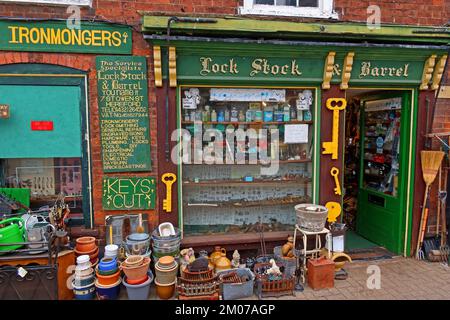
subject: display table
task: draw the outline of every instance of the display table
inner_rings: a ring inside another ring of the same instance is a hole
[[[71,270],[75,264],[75,255],[73,250],[66,250],[58,253],[56,264],[57,266],[57,296],[58,300],[69,300],[73,299],[73,291],[68,288],[67,281],[72,274]],[[7,266],[15,268],[21,266],[25,269],[30,265],[30,269],[42,266],[49,266],[49,256],[47,252],[42,254],[32,255],[25,254],[0,256],[0,267]],[[34,288],[35,290],[39,290],[39,288]],[[21,296],[18,292],[17,295]],[[40,281],[46,281],[44,279]],[[47,278],[49,278],[46,273]]]
[[[327,241],[331,241],[331,234],[329,230],[325,228],[318,232],[313,232],[300,228],[299,225],[295,225],[294,238],[294,248],[296,248],[297,234],[298,232],[302,236],[303,244],[303,249],[299,250],[299,254],[297,257],[297,267],[301,263],[301,274],[302,282],[305,283],[306,281],[307,264],[306,264],[308,256],[311,258],[316,259],[320,253],[322,246],[321,236],[325,234]],[[315,247],[308,250],[308,237],[312,237],[315,238]],[[328,252],[328,258],[331,258],[330,252]]]

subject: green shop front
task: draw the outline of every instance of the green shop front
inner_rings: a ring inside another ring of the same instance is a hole
[[[259,249],[262,241],[274,244],[284,243],[288,235],[293,234],[296,217],[294,206],[301,203],[330,204],[343,208],[337,220],[345,223],[357,241],[347,244],[350,248],[364,242],[383,247],[396,254],[410,255],[417,234],[424,186],[420,170],[419,153],[424,147],[426,119],[430,116],[447,57],[449,38],[430,28],[414,28],[399,26],[384,26],[378,30],[368,30],[364,25],[346,24],[297,23],[237,18],[216,18],[199,23],[195,21],[169,22],[170,33],[167,29],[169,17],[146,15],[143,19],[143,36],[152,44],[158,118],[158,165],[161,171],[174,174],[177,178],[170,198],[163,186],[159,191],[159,197],[170,200],[171,210],[161,207],[164,219],[182,227],[185,247],[209,247],[222,244],[228,249]]]

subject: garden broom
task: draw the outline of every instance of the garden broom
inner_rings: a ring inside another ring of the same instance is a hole
[[[430,186],[434,181],[437,175],[440,166],[444,157],[445,153],[441,151],[421,151],[421,159],[423,176],[426,186],[423,203],[421,216],[421,220],[420,224],[416,250],[416,259],[423,259],[424,255],[422,248],[422,244],[425,231],[427,216],[425,213],[426,211],[426,204],[429,190]]]

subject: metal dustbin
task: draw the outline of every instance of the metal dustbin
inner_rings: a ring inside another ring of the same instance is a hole
[[[327,244],[327,249],[332,252],[339,253],[341,253],[345,251],[345,236],[347,228],[346,224],[344,223],[334,223],[330,225],[331,240],[331,244]]]

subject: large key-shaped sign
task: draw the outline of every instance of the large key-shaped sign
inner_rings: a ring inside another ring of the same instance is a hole
[[[338,159],[339,131],[339,112],[345,109],[347,104],[346,99],[342,98],[331,98],[326,101],[326,106],[329,110],[333,111],[332,137],[332,142],[323,142],[323,150],[322,154],[331,154],[333,160]]]
[[[162,181],[166,186],[166,196],[164,200],[163,198],[163,211],[164,209],[167,213],[172,212],[172,186],[175,182],[177,179],[175,174],[171,173],[166,173],[162,175]]]

